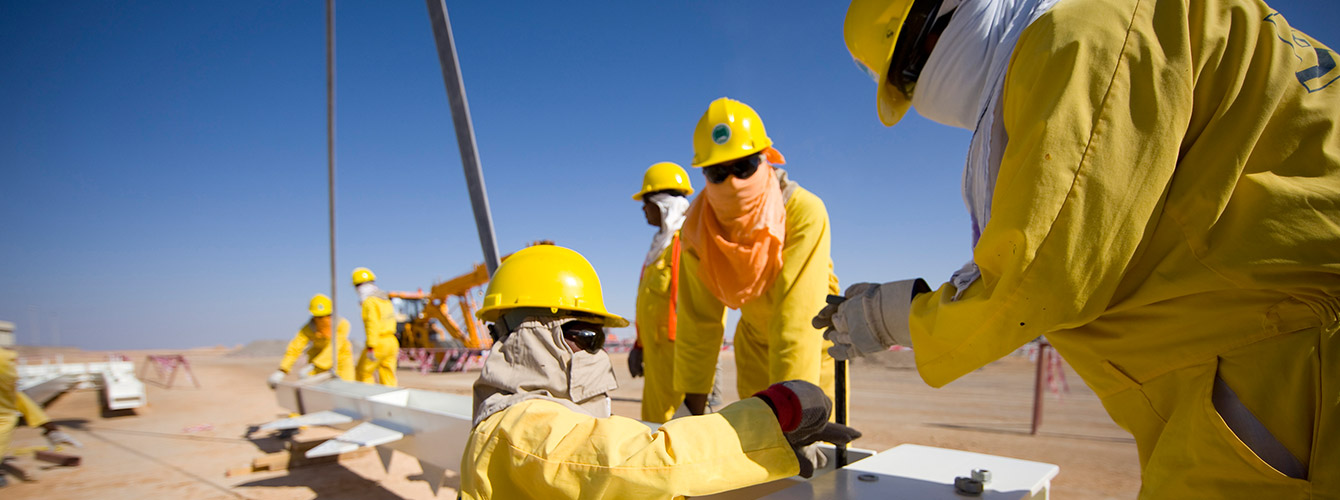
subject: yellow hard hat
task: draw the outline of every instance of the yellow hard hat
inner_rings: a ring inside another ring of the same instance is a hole
[[[847,48],[857,63],[877,84],[877,105],[879,118],[884,125],[892,126],[902,118],[910,107],[910,98],[889,83],[888,74],[896,43],[915,0],[853,0],[848,9],[844,23],[844,37]]]
[[[363,267],[359,267],[354,270],[352,274],[352,281],[354,286],[357,286],[367,282],[375,281],[376,277],[370,269]]]
[[[713,101],[696,126],[693,138],[694,153],[692,167],[702,167],[721,163],[745,157],[762,151],[773,144],[772,140],[768,137],[760,117],[751,107],[739,101],[723,97]]]
[[[573,250],[553,245],[535,245],[516,252],[505,259],[492,276],[485,293],[483,305],[475,315],[483,321],[495,321],[507,310],[525,307],[549,308],[555,312],[559,309],[587,313],[602,317],[604,326],[624,327],[629,324],[627,320],[606,310],[598,276],[589,262],[581,255]]]
[[[322,317],[331,315],[333,307],[331,299],[323,294],[316,294],[311,299],[309,303],[309,311],[312,317]]]
[[[686,196],[691,195],[694,191],[687,173],[680,165],[672,162],[660,162],[649,167],[644,174],[641,191],[631,196],[635,200],[641,200],[645,194],[665,190],[674,190],[681,191]]]

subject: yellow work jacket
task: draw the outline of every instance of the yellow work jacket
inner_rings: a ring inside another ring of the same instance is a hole
[[[330,370],[331,356],[329,339],[318,336],[316,326],[310,321],[300,329],[287,347],[278,369],[284,372],[288,373],[305,348],[308,362],[315,366],[317,373]],[[340,318],[336,327],[339,349],[339,373],[345,380],[352,379],[353,369],[353,361],[351,347],[348,337],[350,324],[346,319]]]
[[[749,398],[723,408],[719,413],[671,420],[653,432],[642,422],[622,417],[597,418],[577,412],[552,401],[531,398],[486,418],[472,430],[462,459],[461,496],[465,499],[666,499],[687,496],[701,496],[787,477],[798,473],[798,463],[771,410],[761,399]]]
[[[1104,401],[1114,419],[1136,434],[1142,465],[1154,450],[1145,435],[1159,436],[1159,421],[1209,409],[1208,379],[1201,379],[1185,410],[1171,409],[1149,391],[1174,383],[1161,381],[1139,393],[1144,384],[1181,369],[1210,362],[1224,352],[1286,333],[1335,324],[1340,305],[1340,74],[1333,51],[1291,26],[1263,2],[1247,0],[1162,1],[1138,0],[1067,0],[1059,3],[1022,32],[1006,76],[1003,98],[1003,121],[1008,137],[994,191],[992,214],[972,254],[982,274],[956,301],[952,284],[914,298],[909,325],[919,373],[929,385],[942,386],[1044,334]],[[1279,382],[1258,376],[1256,386],[1237,387],[1245,402]],[[1307,446],[1286,435],[1277,436],[1297,454]],[[1295,364],[1311,359],[1299,351]]]
[[[18,376],[15,361],[17,353],[11,350],[0,348],[0,434],[6,434],[21,414],[24,418],[26,423],[29,427],[38,427],[47,423],[49,419],[41,407],[17,388]],[[4,449],[8,443],[8,438],[4,443],[0,443],[0,455],[3,455]]]
[[[822,199],[797,185],[786,201],[785,241],[783,248],[783,266],[771,287],[762,295],[742,305],[736,333],[737,369],[743,377],[745,369],[760,370],[768,376],[746,387],[741,379],[740,396],[746,397],[776,382],[797,379],[817,384],[832,393],[832,372],[823,368],[833,362],[824,351],[822,332],[811,325],[811,318],[824,306],[827,294],[840,294],[830,254],[830,237],[828,213]],[[711,392],[716,365],[724,334],[726,306],[698,279],[699,260],[692,248],[685,246],[681,253],[677,331],[675,351],[675,389],[686,393],[707,394]],[[763,337],[769,346],[765,366],[742,367],[739,350],[744,330]]]
[[[394,309],[389,299],[373,296],[362,301],[362,316],[367,337],[367,345],[372,346],[389,342],[399,343],[395,340],[396,322]]]
[[[636,310],[635,325],[639,339],[644,345],[651,342],[674,341],[676,337],[676,319],[675,311],[677,307],[681,241],[678,230],[672,238],[672,243],[653,264],[643,267],[636,300]]]

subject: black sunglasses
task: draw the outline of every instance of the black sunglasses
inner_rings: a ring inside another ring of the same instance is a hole
[[[603,348],[605,341],[605,334],[602,326],[596,324],[578,321],[572,321],[561,325],[564,338],[573,342],[580,348],[585,351],[592,354],[599,352]]]
[[[753,175],[761,164],[761,154],[755,154],[735,160],[718,164],[703,167],[703,173],[709,183],[718,184],[724,182],[729,176],[733,175],[740,179],[747,179]]]
[[[888,76],[888,82],[910,99],[913,94],[916,83],[930,55],[930,51],[924,50],[925,43],[932,33],[942,32],[952,16],[936,17],[942,3],[940,0],[924,1],[915,2],[908,14],[892,55]]]

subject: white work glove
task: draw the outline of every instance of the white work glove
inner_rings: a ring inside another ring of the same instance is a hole
[[[929,288],[922,279],[913,279],[876,285],[872,283],[860,283],[850,286],[844,294],[846,300],[839,304],[827,304],[813,320],[812,324],[817,328],[826,328],[824,338],[835,343],[828,353],[836,359],[844,360],[886,350],[895,345],[912,346],[908,324],[912,298],[918,293],[929,292]]]
[[[284,380],[286,373],[281,370],[277,370],[269,376],[267,380],[268,387],[274,390],[277,386],[277,384]]]
[[[82,448],[82,444],[66,433],[60,430],[51,430],[44,433],[51,449],[56,449],[59,445],[64,444],[78,448]]]

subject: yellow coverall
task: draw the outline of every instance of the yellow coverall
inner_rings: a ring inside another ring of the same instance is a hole
[[[786,203],[786,235],[783,251],[783,266],[772,286],[761,296],[743,304],[734,339],[738,396],[747,398],[775,383],[790,380],[803,380],[819,385],[832,399],[834,384],[834,363],[825,348],[831,345],[811,323],[814,312],[824,307],[826,295],[840,293],[830,255],[830,238],[828,214],[820,198],[797,185]],[[690,247],[684,246],[681,259],[675,352],[674,388],[683,393],[706,394],[711,393],[716,365],[724,334],[725,307],[698,279],[699,259]]]
[[[11,350],[0,348],[0,457],[4,456],[8,451],[20,414],[24,417],[26,423],[29,427],[36,428],[46,424],[50,420],[41,407],[17,388],[18,376],[14,361],[18,354]]]
[[[357,381],[365,383],[378,383],[393,387],[397,385],[396,371],[399,353],[399,345],[395,335],[396,323],[393,306],[388,299],[372,296],[362,302],[362,314],[367,340],[365,351],[359,358],[357,366]],[[374,359],[369,359],[367,349],[371,349],[371,354]]]
[[[648,422],[662,423],[671,419],[683,400],[684,393],[674,389],[674,375],[676,327],[674,313],[677,297],[678,282],[679,252],[682,244],[677,231],[671,245],[665,249],[659,259],[654,263],[643,268],[636,300],[636,330],[643,352],[644,385],[641,407],[641,419]]]
[[[787,477],[799,472],[797,460],[767,403],[750,397],[709,415],[674,419],[653,432],[642,422],[622,417],[597,418],[573,411],[558,403],[541,399],[526,400],[488,417],[472,430],[462,459],[461,496],[465,499],[650,499],[705,495]]]
[[[952,284],[914,298],[909,325],[919,372],[929,385],[941,386],[1044,334],[1098,395],[1114,420],[1135,436],[1142,470],[1142,498],[1340,498],[1340,201],[1340,87],[1333,51],[1294,29],[1262,2],[1249,0],[1162,1],[1140,0],[1067,0],[1057,5],[1022,32],[1006,77],[1002,114],[1009,139],[1000,166],[990,218],[972,255],[982,274],[955,302]],[[1307,480],[1288,478],[1258,457],[1226,424],[1210,398],[1216,374],[1309,472]]]
[[[282,372],[289,373],[292,367],[305,348],[308,362],[314,366],[313,375],[329,371],[331,363],[330,343],[328,338],[323,338],[317,335],[317,330],[313,322],[309,321],[298,332],[288,346],[279,367]],[[350,342],[348,338],[350,323],[341,317],[336,328],[339,341],[339,351],[338,374],[341,379],[349,381],[354,381],[354,367]]]

